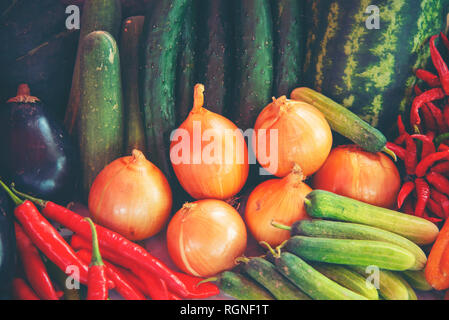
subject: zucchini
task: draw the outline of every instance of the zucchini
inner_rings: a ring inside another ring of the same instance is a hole
[[[109,33],[102,31],[94,31],[83,38],[82,48],[80,56],[80,110],[78,122],[78,137],[82,167],[82,186],[86,199],[94,180],[101,170],[112,161],[122,156],[124,148],[123,139],[123,117],[121,80],[119,54],[115,40]]]
[[[240,274],[230,271],[224,271],[216,278],[210,278],[216,280],[217,284],[222,292],[226,294],[239,300],[273,300],[273,297],[264,289],[252,281],[248,279]]]
[[[379,295],[377,289],[363,277],[357,273],[345,267],[337,265],[327,264],[322,263],[318,264],[314,264],[313,266],[316,270],[320,272],[330,279],[345,287],[346,288],[363,296],[370,300],[379,300]]]
[[[122,78],[123,95],[125,122],[125,152],[130,155],[133,149],[145,150],[145,137],[143,125],[143,118],[140,110],[138,80],[138,56],[139,42],[142,31],[144,20],[144,16],[133,16],[126,18],[123,24],[120,40],[120,55]]]
[[[415,265],[410,269],[415,270],[421,270],[426,266],[427,259],[426,255],[420,247],[411,241],[397,234],[374,227],[359,224],[343,222],[320,220],[302,220],[293,224],[291,228],[291,236],[300,235],[314,237],[345,239],[382,241],[397,245],[411,252],[415,257]]]
[[[85,0],[83,7],[83,13],[81,19],[81,25],[77,55],[73,72],[71,89],[64,121],[65,127],[71,135],[75,129],[79,111],[82,91],[80,85],[80,62],[83,40],[87,35],[94,31],[104,31],[110,33],[115,40],[118,37],[121,24],[121,4],[120,0]]]
[[[381,241],[318,238],[299,236],[294,236],[288,240],[284,249],[306,260],[347,265],[369,266],[374,265],[383,269],[403,271],[411,268],[415,263],[415,258],[413,254],[399,246]]]
[[[256,119],[261,110],[270,102],[272,90],[273,72],[273,48],[272,21],[271,10],[269,0],[244,0],[246,1],[235,0],[234,16],[235,26],[234,32],[236,49],[234,54],[237,58],[235,71],[236,75],[233,80],[234,92],[233,105],[233,115],[232,119],[240,129],[245,130],[253,127]]]
[[[275,264],[279,272],[289,279],[300,289],[314,300],[368,300],[363,296],[358,294],[346,288],[331,280],[316,270],[297,256],[287,252],[283,252],[275,260]]]
[[[251,278],[265,288],[278,300],[309,300],[311,299],[292,284],[292,283],[279,273],[273,264],[261,257],[256,257],[252,258],[241,258],[240,261],[243,262],[242,268],[245,273]]]
[[[175,97],[177,56],[180,48],[181,33],[185,11],[190,0],[156,0],[146,14],[141,41],[142,41],[139,63],[140,69],[139,78],[141,110],[144,116],[144,125],[147,150],[151,162],[161,169],[170,182],[174,179],[169,156],[170,134],[176,128],[175,110]]]
[[[436,225],[431,222],[424,219],[384,208],[378,207],[345,197],[321,190],[314,190],[305,197],[305,205],[307,212],[311,217],[323,219],[328,219],[358,223],[380,228],[400,235],[420,245],[433,243],[438,235],[439,231]]]
[[[401,273],[401,275],[412,287],[413,288],[420,291],[429,291],[433,290],[432,286],[428,283],[425,277],[424,272],[425,271],[413,271],[409,270]]]

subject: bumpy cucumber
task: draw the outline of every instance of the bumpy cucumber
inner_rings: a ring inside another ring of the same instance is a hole
[[[385,242],[378,241],[320,238],[298,236],[294,236],[288,240],[285,246],[286,250],[297,255],[306,260],[347,265],[369,266],[374,265],[382,269],[395,270],[401,271],[410,269],[415,263],[415,258],[413,254],[399,246]]]
[[[225,271],[220,274],[217,281],[219,287],[221,291],[230,296],[240,300],[273,300],[273,297],[269,293],[259,286],[253,282],[241,275],[230,271]]]
[[[305,201],[306,210],[311,217],[323,219],[328,219],[358,223],[372,226],[399,234],[412,241],[418,244],[429,244],[435,241],[439,231],[436,225],[431,222],[421,218],[405,214],[395,211],[370,205],[365,203],[329,192],[320,190],[314,190],[306,196]]]
[[[411,241],[397,234],[374,227],[359,224],[343,222],[320,220],[302,220],[293,224],[291,228],[291,235],[302,235],[312,237],[332,238],[343,239],[365,240],[382,241],[397,245],[411,252],[415,257],[415,265],[410,269],[415,270],[420,270],[424,268],[427,261],[426,255],[420,247]]]
[[[377,289],[363,277],[359,274],[345,267],[339,265],[319,263],[320,264],[314,264],[313,266],[316,270],[320,272],[330,279],[345,287],[346,288],[363,296],[370,300],[379,300],[379,295]]]
[[[119,53],[115,40],[109,33],[102,31],[96,31],[89,34],[83,39],[80,63],[80,110],[78,122],[78,136],[83,176],[82,187],[86,198],[95,178],[103,168],[114,160],[122,156],[124,150],[123,135],[123,125],[122,94],[120,68]]]
[[[244,259],[242,266],[245,273],[255,281],[265,288],[278,300],[310,300],[310,298],[293,285],[293,284],[279,273],[274,265],[268,261],[260,257],[254,257],[256,258]]]
[[[279,272],[281,273],[289,279],[305,293],[314,300],[368,300],[363,296],[358,294],[346,288],[331,280],[316,270],[300,258],[293,254],[284,251],[279,257],[275,259],[275,264]]]
[[[424,271],[414,271],[408,270],[410,271],[405,271],[401,273],[401,275],[414,289],[422,291],[429,291],[433,289],[432,287],[427,281],[424,274]]]

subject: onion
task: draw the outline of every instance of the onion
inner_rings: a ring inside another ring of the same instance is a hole
[[[313,190],[303,182],[303,175],[299,166],[295,165],[291,173],[282,179],[273,179],[263,182],[254,189],[250,195],[246,204],[245,215],[245,221],[251,233],[257,241],[264,241],[268,243],[272,246],[277,246],[290,237],[290,232],[272,226],[272,221],[290,226],[297,221],[308,218],[304,205],[304,197]]]
[[[210,276],[234,267],[234,260],[243,254],[246,248],[247,236],[245,225],[242,219],[238,213],[232,206],[221,200],[214,200],[208,199],[186,204],[176,213],[168,225],[167,234],[167,244],[169,253],[172,259],[179,268],[185,272],[193,275],[203,277]]]
[[[130,240],[141,240],[157,234],[165,224],[169,216],[172,204],[172,193],[166,178],[158,168],[145,158],[142,152],[133,149],[132,156],[119,158],[105,167],[96,178],[90,190],[88,205],[93,218],[99,224],[119,233]]]
[[[253,147],[256,151],[256,155],[259,162],[267,171],[279,177],[283,177],[289,174],[296,162],[302,168],[304,175],[309,176],[318,170],[327,158],[332,146],[332,135],[330,127],[323,114],[316,108],[304,102],[289,100],[284,96],[277,99],[273,99],[273,102],[263,109],[257,119],[255,126],[255,132],[253,136]],[[277,140],[275,135],[277,132]]]
[[[175,132],[172,138],[170,156],[174,171],[182,187],[195,199],[204,199],[208,198],[227,199],[238,193],[244,185],[248,176],[248,152],[246,143],[240,130],[228,119],[218,114],[209,111],[203,108],[204,98],[203,93],[205,87],[201,84],[196,84],[194,91],[194,106],[188,117]]]
[[[393,161],[387,156],[382,153],[370,153],[355,145],[340,146],[333,149],[325,163],[313,178],[312,185],[314,189],[320,189],[325,190],[371,204],[377,206],[388,208],[394,208],[396,201],[400,186],[400,175]]]

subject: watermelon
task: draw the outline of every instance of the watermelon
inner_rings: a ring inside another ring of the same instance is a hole
[[[362,0],[358,1],[338,0],[307,0],[306,11],[308,34],[304,71],[306,85],[320,92],[348,108],[370,124],[382,130],[391,129],[398,113],[404,112],[410,107],[413,96],[413,86],[417,80],[413,71],[426,65],[430,56],[428,41],[430,36],[444,30],[448,0]],[[376,25],[376,15],[378,11],[378,25]]]

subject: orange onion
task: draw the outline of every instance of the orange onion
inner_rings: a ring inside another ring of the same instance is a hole
[[[327,158],[332,146],[332,135],[330,127],[323,114],[316,108],[304,102],[290,100],[283,96],[277,99],[273,98],[273,102],[264,108],[258,117],[255,124],[255,131],[253,137],[253,149],[255,150],[257,159],[261,165],[269,172],[279,177],[283,177],[289,174],[295,163],[301,167],[305,176],[309,176],[318,170]]]
[[[325,190],[371,204],[377,206],[388,208],[394,208],[400,187],[400,175],[397,168],[391,159],[381,152],[376,153],[372,153],[365,151],[360,147],[355,145],[340,146],[333,149],[325,163],[318,172],[314,175],[312,183],[313,188]]]
[[[268,180],[262,183],[255,188],[250,195],[246,204],[245,215],[245,221],[251,233],[257,241],[264,241],[268,243],[272,246],[277,246],[290,237],[290,232],[277,228],[272,225],[273,221],[285,225],[290,226],[297,221],[308,218],[304,205],[304,199],[312,190],[308,185],[303,182],[303,177],[302,170],[296,164],[290,174],[281,179],[274,179]]]
[[[194,89],[194,103],[193,108],[188,117],[175,132],[172,136],[172,141],[170,151],[170,156],[174,171],[182,187],[195,199],[213,198],[218,199],[227,199],[238,193],[244,185],[248,176],[248,153],[247,146],[242,133],[231,121],[220,115],[203,108],[204,98],[203,93],[205,87],[201,84],[197,84]]]
[[[245,225],[242,218],[232,206],[221,200],[208,199],[185,204],[174,216],[168,225],[167,234],[167,244],[169,253],[172,259],[181,270],[192,275],[203,277],[210,276],[234,267],[234,260],[243,254],[246,248],[247,240],[247,235]]]
[[[132,155],[117,159],[105,167],[96,178],[90,190],[88,204],[89,209],[95,222],[119,233],[130,240],[141,240],[152,236],[159,232],[168,219],[172,204],[172,193],[167,180],[161,171],[149,161],[145,157],[141,151],[133,150]]]

